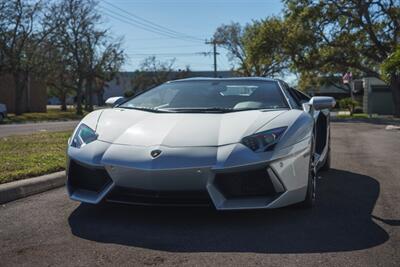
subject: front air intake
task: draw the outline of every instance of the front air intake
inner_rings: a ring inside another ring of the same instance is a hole
[[[227,199],[234,198],[259,197],[274,196],[277,194],[266,169],[262,167],[262,169],[238,172],[220,173],[216,174],[214,183],[216,187]]]
[[[73,190],[84,189],[82,190],[92,191],[97,193],[100,192],[105,188],[112,183],[112,180],[104,168],[99,168],[87,167],[75,161],[71,160],[69,167],[68,180],[70,188]]]
[[[114,202],[130,203],[135,204],[161,205],[174,206],[207,206],[211,204],[211,201],[207,192],[205,191],[158,191],[138,189],[133,188],[115,187],[110,193],[107,197],[108,200]]]

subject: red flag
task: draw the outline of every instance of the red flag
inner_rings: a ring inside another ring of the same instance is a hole
[[[344,74],[342,78],[343,80],[343,84],[347,84],[351,82],[352,78],[352,73],[350,72],[348,72]]]

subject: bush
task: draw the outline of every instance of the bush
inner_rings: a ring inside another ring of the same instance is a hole
[[[356,106],[354,109],[354,114],[359,114],[363,113],[363,108],[359,106]]]
[[[339,101],[339,105],[341,109],[345,109],[349,111],[351,117],[354,113],[355,109],[355,107],[359,105],[359,103],[351,98],[345,98],[340,100]]]
[[[131,97],[136,93],[132,90],[126,90],[124,93],[124,97],[127,98]]]

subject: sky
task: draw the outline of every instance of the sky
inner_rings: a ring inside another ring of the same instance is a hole
[[[128,71],[133,71],[137,69],[144,58],[153,55],[163,61],[175,58],[174,68],[183,70],[187,65],[192,70],[213,70],[213,55],[206,56],[199,53],[212,52],[212,46],[205,44],[205,40],[211,38],[216,28],[222,24],[228,24],[232,22],[238,22],[243,25],[257,19],[262,19],[268,16],[281,14],[282,4],[280,0],[99,0],[99,11],[103,18],[105,26],[109,28],[113,37],[123,37],[123,47],[129,57],[121,70]],[[218,47],[218,70],[230,70],[231,66],[224,49]]]

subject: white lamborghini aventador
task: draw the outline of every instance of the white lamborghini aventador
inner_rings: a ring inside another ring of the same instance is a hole
[[[316,196],[316,177],[318,169],[330,167],[330,136],[329,109],[336,104],[332,97],[308,97],[280,80],[261,78],[193,78],[168,82],[128,99],[112,98],[106,101],[114,107],[91,112],[79,123],[68,143],[67,189],[72,200],[95,204],[105,201],[150,205],[212,205],[219,210],[276,208],[297,203],[309,208],[314,204]]]

